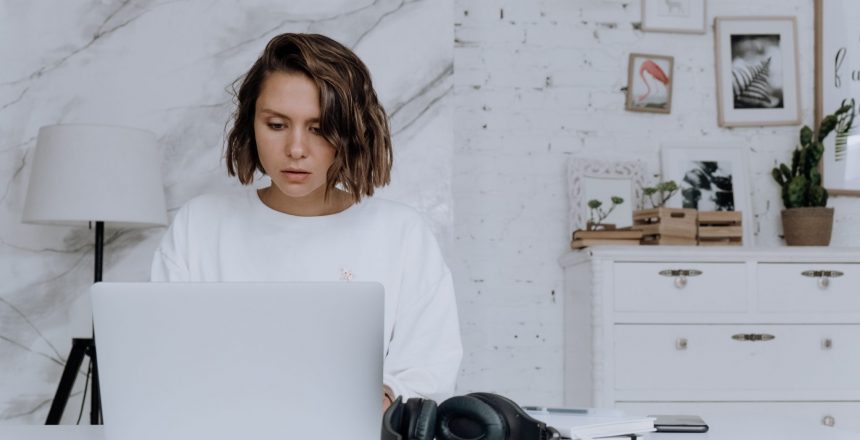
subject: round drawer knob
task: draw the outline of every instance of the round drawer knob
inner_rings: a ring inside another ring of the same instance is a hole
[[[818,287],[821,289],[826,289],[829,287],[830,283],[830,278],[825,276],[818,278]]]
[[[679,276],[674,279],[674,284],[676,288],[680,289],[684,288],[687,284],[687,280],[686,276],[681,275],[683,276]]]
[[[835,424],[835,418],[832,416],[828,415],[822,418],[822,424],[826,426],[833,427]]]
[[[688,346],[688,342],[687,338],[680,337],[682,338],[676,338],[676,344],[675,342],[676,350],[677,350],[681,351],[686,350]]]

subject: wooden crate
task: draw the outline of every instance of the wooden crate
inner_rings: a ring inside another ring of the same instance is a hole
[[[643,231],[643,236],[641,241],[642,245],[697,245],[697,210],[681,208],[667,208],[663,207],[634,211],[632,228]]]
[[[743,234],[742,221],[742,213],[738,211],[704,211],[698,213],[698,235],[699,245],[704,246],[738,246],[742,245]]]

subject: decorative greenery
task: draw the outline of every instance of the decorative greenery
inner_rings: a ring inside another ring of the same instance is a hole
[[[610,199],[612,203],[608,210],[602,210],[603,203],[600,200],[594,199],[588,201],[588,206],[590,210],[589,224],[592,229],[602,224],[602,221],[607,218],[616,207],[624,202],[623,198],[616,196],[612,196]]]
[[[846,99],[843,100],[842,105],[849,105],[852,107],[852,111],[844,113],[838,118],[835,130],[836,136],[834,148],[835,156],[835,161],[839,162],[845,160],[847,156],[847,141],[851,131],[852,131],[855,114],[855,99],[851,98],[850,100]]]
[[[852,111],[852,105],[844,105],[834,113],[823,118],[815,134],[807,125],[801,129],[799,138],[800,144],[792,153],[791,168],[782,162],[771,171],[774,179],[782,188],[782,197],[785,208],[812,207],[825,207],[828,199],[828,192],[822,185],[822,176],[818,168],[824,152],[823,140],[837,127],[845,112]]]
[[[773,108],[780,104],[781,100],[773,95],[772,89],[769,78],[771,58],[770,57],[754,65],[738,65],[733,67],[732,76],[734,78],[733,85],[733,92],[735,108]]]
[[[653,208],[663,207],[668,200],[679,190],[677,183],[672,180],[664,181],[658,182],[654,187],[645,187],[642,189],[643,193],[643,207],[646,201],[650,203]]]
[[[713,202],[715,211],[735,211],[732,175],[721,169],[717,161],[697,161],[695,166],[688,171],[681,181],[687,184],[681,191],[682,207],[697,209],[701,200],[702,202],[703,192],[707,192],[707,200]]]

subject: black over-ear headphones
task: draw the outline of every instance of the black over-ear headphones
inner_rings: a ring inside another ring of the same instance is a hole
[[[383,415],[382,440],[494,440],[553,440],[562,438],[557,430],[531,417],[514,402],[500,395],[489,393],[472,393],[467,395],[452,397],[438,405],[432,400],[411,398],[404,403],[400,396]]]

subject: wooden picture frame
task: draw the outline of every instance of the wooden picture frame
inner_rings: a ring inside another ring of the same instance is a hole
[[[855,0],[815,0],[815,127],[819,125],[824,115],[832,113],[844,104],[855,104],[852,114],[847,116],[824,141],[824,154],[821,164],[823,186],[833,195],[860,196],[860,113],[857,106],[860,102],[860,79],[855,72],[860,72],[860,31],[852,20],[860,14],[860,3]]]
[[[796,17],[716,17],[715,22],[716,73],[717,84],[718,122],[721,127],[798,125],[801,121],[797,28]]]
[[[706,33],[707,15],[706,0],[642,0],[642,31],[649,32],[666,32],[700,34]]]
[[[630,111],[661,113],[667,114],[671,112],[673,74],[673,67],[674,59],[670,56],[635,53],[630,53],[628,67],[628,79],[625,108]]]

